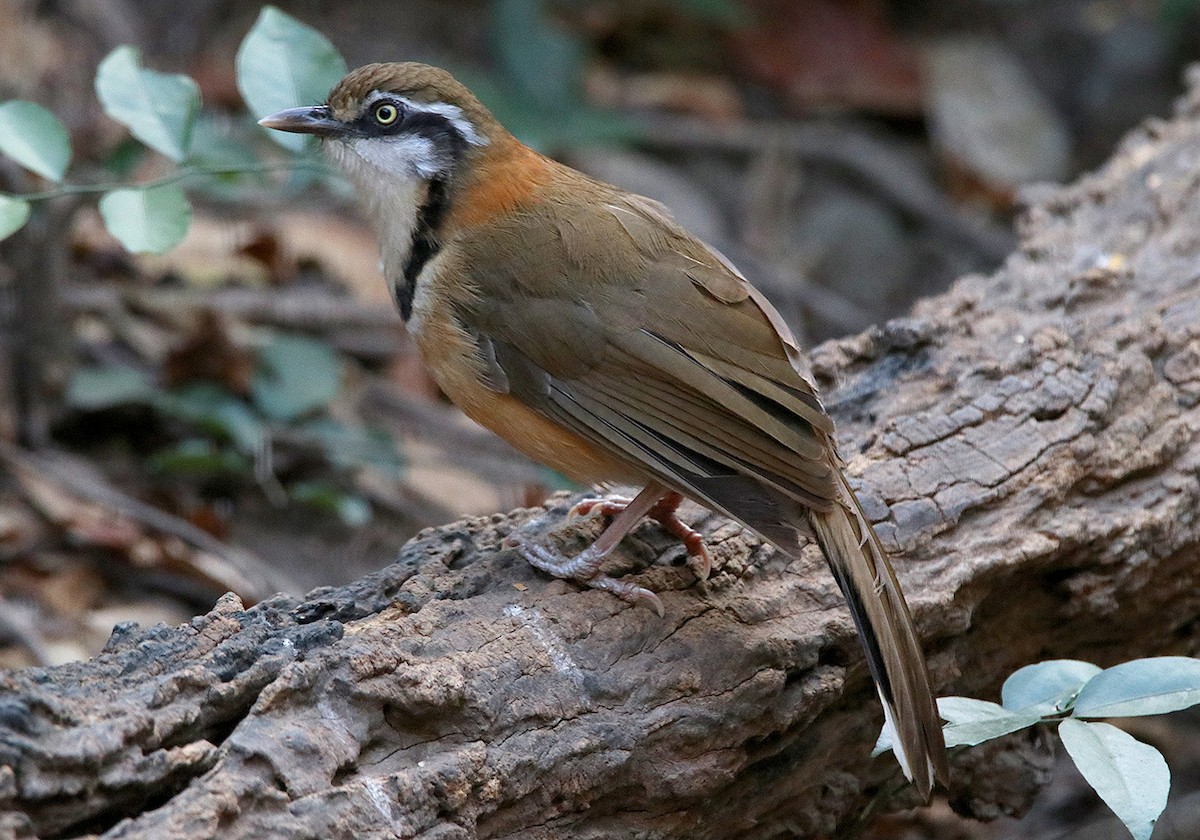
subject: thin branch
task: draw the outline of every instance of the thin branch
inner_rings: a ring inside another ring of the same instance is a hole
[[[403,336],[402,323],[393,305],[363,303],[354,299],[311,290],[226,288],[214,291],[167,288],[124,289],[117,286],[73,283],[63,289],[63,302],[71,311],[102,314],[132,306],[144,312],[177,314],[191,310],[212,310],[231,317],[281,326],[308,329],[347,327],[393,329],[397,332],[397,349],[402,352],[409,344]]]
[[[164,186],[195,178],[233,175],[264,174],[285,171],[310,171],[328,174],[332,172],[327,166],[311,161],[296,160],[278,163],[223,167],[184,166],[169,174],[140,183],[119,183],[109,182],[90,184],[63,184],[43,191],[27,193],[12,193],[12,197],[32,202],[50,199],[65,195],[96,194],[121,189],[147,189]]]

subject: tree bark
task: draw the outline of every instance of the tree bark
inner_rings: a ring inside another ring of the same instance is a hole
[[[559,498],[546,508],[459,522],[423,533],[404,547],[396,563],[350,586],[264,602],[247,611],[230,595],[185,627],[118,627],[106,651],[91,662],[0,675],[0,829],[19,836],[137,838],[776,838],[852,831],[863,815],[915,804],[890,757],[868,757],[882,719],[846,611],[815,548],[790,561],[728,522],[690,508],[716,558],[713,579],[699,584],[668,536],[646,523],[624,543],[614,564],[662,594],[667,618],[535,573],[501,543],[517,527],[537,535],[561,524],[570,500]],[[857,487],[897,561],[941,693],[992,698],[1014,668],[1047,658],[1072,657],[1108,664],[1139,656],[1196,651],[1200,634],[1200,95],[1194,91],[1171,121],[1153,121],[1129,137],[1106,168],[1066,188],[1040,189],[1023,219],[1020,248],[993,277],[965,277],[947,294],[919,303],[911,317],[817,349],[813,361]],[[1047,738],[1027,733],[953,756],[952,805],[981,818],[1022,811],[1048,774]],[[570,526],[562,547],[581,549],[600,527],[587,519]]]

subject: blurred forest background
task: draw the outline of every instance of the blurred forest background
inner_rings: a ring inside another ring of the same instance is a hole
[[[90,194],[40,203],[30,224],[0,247],[0,669],[53,664],[94,655],[117,622],[183,623],[230,588],[247,599],[345,582],[389,562],[405,540],[424,527],[529,504],[570,485],[459,416],[426,377],[379,277],[377,247],[344,185],[309,169],[187,181],[195,209],[187,239],[163,256],[131,256],[105,231]],[[883,321],[966,273],[991,271],[1015,245],[1014,225],[1026,185],[1067,180],[1104,160],[1123,133],[1147,116],[1168,114],[1188,63],[1200,55],[1197,0],[602,0],[295,0],[277,6],[327,35],[352,67],[379,60],[419,60],[448,67],[476,90],[518,137],[586,172],[665,202],[686,226],[730,256],[778,306],[806,346]],[[163,173],[165,164],[102,112],[92,87],[97,64],[119,44],[138,46],[146,67],[193,76],[204,99],[192,160],[246,161],[274,146],[244,110],[235,80],[235,53],[260,7],[228,0],[0,0],[0,99],[30,99],[51,109],[71,131],[76,183],[145,181]],[[944,808],[875,826],[875,836],[1002,837],[1051,836],[1101,810],[1065,769],[1029,821],[959,825]],[[47,185],[0,158],[0,192],[28,194]],[[1166,750],[1180,788],[1200,770]]]

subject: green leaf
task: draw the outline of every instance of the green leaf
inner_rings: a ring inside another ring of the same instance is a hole
[[[493,33],[497,55],[504,70],[520,91],[542,106],[561,109],[579,104],[583,69],[584,51],[582,43],[550,22],[546,0],[493,0]]]
[[[1030,726],[1040,721],[1041,716],[1035,712],[1027,711],[1014,712],[992,702],[962,697],[944,697],[937,700],[939,714],[947,722],[944,732],[947,747],[960,746],[972,746]]]
[[[1042,718],[1037,713],[1026,711],[1014,712],[992,702],[963,697],[944,697],[936,699],[939,713],[946,722],[944,733],[947,747],[975,745],[1027,727],[1039,722]],[[886,722],[871,754],[875,756],[892,749],[893,735]]]
[[[253,167],[260,162],[249,140],[249,136],[239,131],[234,131],[240,126],[234,126],[226,120],[219,120],[202,114],[195,127],[191,155],[191,162],[207,169],[217,170],[226,169],[231,170]],[[241,173],[230,173],[235,177],[246,177]]]
[[[1050,660],[1020,668],[1007,679],[1002,688],[1002,704],[1006,709],[1035,711],[1042,715],[1048,715],[1067,708],[1085,682],[1102,671],[1099,667],[1091,663],[1075,660]]]
[[[66,403],[73,408],[85,411],[97,411],[124,405],[149,403],[154,394],[154,386],[149,376],[143,372],[126,366],[113,365],[105,367],[76,369],[68,383],[65,396]]]
[[[877,757],[884,753],[892,750],[894,742],[894,731],[885,718],[885,722],[874,746],[871,753],[871,757]]]
[[[1083,686],[1075,700],[1073,715],[1079,718],[1097,718],[1134,716],[1160,714],[1184,709],[1200,703],[1200,659],[1170,656],[1141,659],[1124,663],[1105,670],[1092,678]]]
[[[336,515],[348,526],[355,527],[368,523],[372,516],[372,511],[369,503],[361,497],[345,493],[331,486],[317,482],[300,482],[288,488],[289,495],[294,500]]]
[[[280,334],[260,351],[259,364],[252,383],[252,395],[255,403],[264,414],[275,420],[290,422],[305,414],[324,407],[336,396],[340,386],[340,363],[334,351],[326,344],[296,335]]]
[[[140,52],[132,46],[121,46],[112,51],[100,64],[95,81],[96,92],[106,113],[115,120],[127,126],[136,138],[177,162],[186,158],[190,146],[192,133],[200,104],[199,88],[192,79],[184,75],[163,73],[142,67]]]
[[[69,136],[63,125],[54,114],[41,106],[27,101],[13,100],[0,104],[0,151],[24,167],[51,181],[61,182],[71,157],[71,146]]]
[[[347,72],[345,61],[330,41],[319,32],[272,6],[265,6],[240,46],[236,58],[237,84],[243,98],[255,118],[261,118],[282,109],[318,104],[325,101],[331,89]],[[304,135],[270,131],[269,137],[291,151],[302,151],[309,139]]]
[[[264,425],[247,404],[236,396],[212,383],[198,383],[173,392],[157,395],[154,404],[159,411],[197,425],[205,431],[232,441],[239,450],[248,455],[253,455],[261,449],[265,436]]]
[[[201,193],[225,200],[236,200],[246,188],[265,183],[266,179],[251,138],[257,138],[258,127],[245,118],[245,126],[202,113],[196,124],[189,161],[193,166],[205,170],[207,177],[195,180],[189,187],[193,194]],[[253,124],[254,133],[249,129]]]
[[[1105,723],[1091,723],[1067,718],[1060,723],[1059,734],[1066,749],[1082,775],[1125,825],[1136,840],[1149,840],[1156,822],[1166,805],[1170,787],[1170,772],[1161,754],[1154,748],[1138,741],[1118,728]]]
[[[17,231],[29,220],[31,209],[29,202],[21,198],[0,193],[0,242]]]
[[[127,249],[134,253],[164,253],[177,245],[186,235],[191,219],[191,207],[183,191],[172,184],[158,187],[121,189],[108,192],[99,200],[99,209],[107,230]]]
[[[404,462],[397,451],[394,440],[388,435],[379,430],[349,425],[327,417],[321,417],[304,424],[302,431],[316,438],[330,463],[342,468],[355,468],[370,464],[397,474],[403,468]]]
[[[191,439],[155,453],[149,460],[151,468],[158,472],[193,478],[247,477],[252,474],[252,464],[250,460],[235,451],[217,446],[209,440]]]

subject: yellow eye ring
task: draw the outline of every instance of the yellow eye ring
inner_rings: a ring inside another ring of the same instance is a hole
[[[388,103],[382,103],[375,108],[374,117],[377,123],[384,126],[390,125],[398,119],[399,113],[395,105]]]

